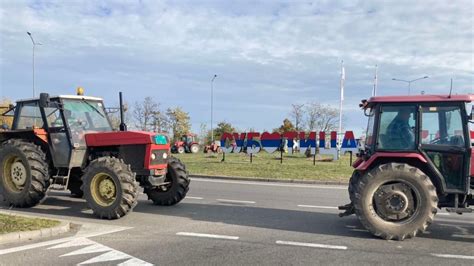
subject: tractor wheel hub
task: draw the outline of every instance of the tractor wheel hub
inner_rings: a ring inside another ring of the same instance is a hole
[[[14,162],[11,166],[11,181],[17,186],[24,186],[26,182],[27,177],[27,173],[26,168],[22,162],[20,161],[16,161],[18,162]]]
[[[401,183],[395,183],[393,184],[383,185],[375,192],[374,197],[375,206],[377,214],[383,219],[389,221],[400,221],[408,218],[412,216],[415,211],[415,201],[413,191],[407,184]]]
[[[100,195],[106,199],[112,199],[115,194],[115,186],[112,180],[108,179],[105,179],[101,181],[99,185],[99,191]]]

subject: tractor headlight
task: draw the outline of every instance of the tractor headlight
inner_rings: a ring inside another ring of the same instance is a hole
[[[154,140],[155,144],[163,145],[167,144],[167,139],[165,135],[155,135]]]
[[[156,156],[153,152],[151,155],[151,160],[155,160],[156,158]]]
[[[166,153],[167,152],[163,153],[163,159],[167,159],[168,158],[168,154]]]

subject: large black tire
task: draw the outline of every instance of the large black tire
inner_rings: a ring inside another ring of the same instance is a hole
[[[100,157],[90,163],[86,170],[82,179],[84,183],[82,189],[84,192],[84,197],[95,215],[100,218],[111,219],[117,219],[124,216],[133,210],[137,203],[138,197],[138,184],[135,179],[135,174],[131,169],[130,165],[125,164],[123,160],[112,157]]]
[[[432,223],[437,210],[438,199],[435,187],[427,175],[417,168],[403,163],[387,163],[374,168],[362,176],[355,191],[355,199],[354,204],[356,215],[364,227],[374,235],[387,240],[393,239],[398,240],[415,237],[419,232],[423,232]]]
[[[351,202],[352,204],[355,200],[355,194],[358,187],[358,185],[357,185],[361,177],[361,175],[359,171],[355,170],[352,175],[349,181],[348,191]]]
[[[31,207],[37,205],[45,196],[46,191],[50,184],[49,165],[45,154],[38,145],[23,140],[11,139],[1,144],[0,149],[0,163],[1,167],[0,174],[0,190],[4,199],[10,206],[17,207]]]
[[[165,186],[166,190],[158,187],[153,189],[149,188],[146,189],[145,192],[150,200],[152,200],[155,205],[168,206],[174,205],[178,203],[183,199],[184,199],[189,189],[190,180],[188,174],[184,164],[177,158],[171,157],[169,160],[166,178],[166,182],[170,182],[170,185]]]

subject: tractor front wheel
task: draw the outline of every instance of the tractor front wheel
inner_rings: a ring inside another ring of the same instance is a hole
[[[110,219],[117,219],[124,216],[131,211],[136,206],[138,198],[138,184],[135,180],[135,173],[131,171],[130,165],[125,164],[122,160],[112,157],[100,157],[90,163],[85,172],[83,178],[83,183],[82,190],[84,193],[84,197],[95,215],[101,218]]]
[[[191,145],[190,149],[191,153],[195,154],[199,152],[199,146],[198,144],[195,144]]]
[[[165,182],[166,180],[167,184],[159,187],[153,188],[146,188],[145,192],[155,205],[168,206],[174,205],[178,203],[183,199],[184,199],[189,189],[190,179],[189,181],[188,173],[185,168],[185,166],[178,158],[171,157],[168,163],[168,167]]]
[[[376,167],[363,175],[357,183],[354,192],[355,201],[354,204],[356,215],[364,227],[374,235],[387,240],[403,240],[407,238],[415,237],[419,232],[423,232],[432,223],[437,210],[438,199],[435,188],[430,179],[419,169],[404,163],[388,163]]]
[[[4,199],[10,206],[17,207],[31,207],[37,205],[44,197],[49,184],[49,166],[45,154],[40,147],[30,142],[12,139],[5,142],[0,146],[0,162],[1,166],[0,175],[0,189]]]
[[[177,148],[177,152],[180,154],[181,154],[185,153],[185,149],[184,146],[180,146]]]

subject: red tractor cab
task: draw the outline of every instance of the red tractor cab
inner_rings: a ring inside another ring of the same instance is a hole
[[[350,180],[349,191],[351,203],[339,208],[347,211],[340,216],[356,214],[363,226],[373,234],[382,238],[401,240],[412,237],[425,230],[433,221],[438,209],[443,208],[450,212],[458,213],[471,212],[474,202],[472,191],[474,187],[473,176],[471,138],[469,124],[473,119],[471,103],[474,99],[474,95],[420,95],[416,96],[393,96],[375,97],[362,101],[361,106],[368,120],[365,144],[353,166],[355,170]]]
[[[169,140],[165,135],[148,132],[134,131],[127,131],[122,118],[121,131],[113,131],[111,124],[101,99],[82,95],[73,95],[50,97],[45,93],[41,93],[40,98],[21,100],[6,114],[13,116],[13,124],[10,130],[0,132],[0,192],[5,200],[13,207],[32,207],[40,202],[48,189],[69,189],[73,195],[85,198],[89,206],[99,218],[114,219],[124,216],[135,207],[139,195],[138,186],[142,186],[149,198],[157,205],[174,205],[184,198],[189,188],[189,179],[184,165],[177,159],[171,157]],[[123,107],[120,115],[123,119]]]
[[[190,133],[189,134],[183,135],[180,140],[176,141],[171,150],[173,153],[177,153],[181,154],[186,152],[187,153],[198,153],[200,148],[199,143],[195,142],[196,136],[197,135]]]

